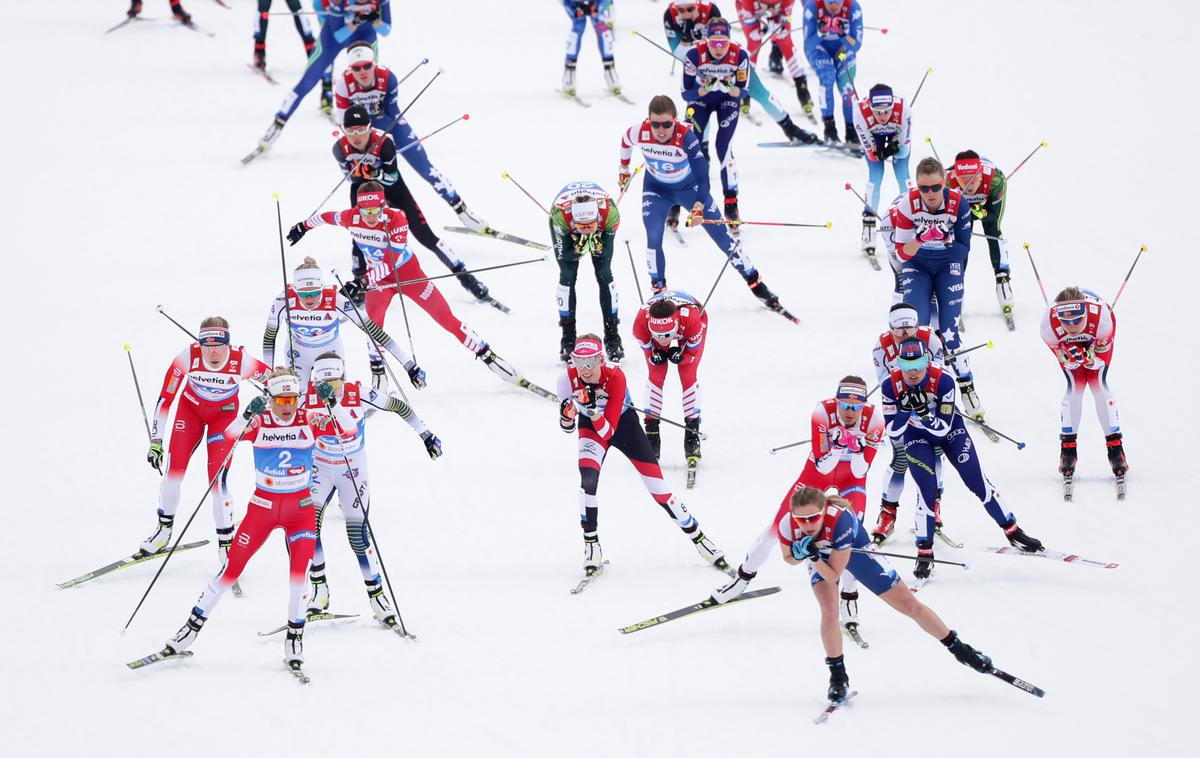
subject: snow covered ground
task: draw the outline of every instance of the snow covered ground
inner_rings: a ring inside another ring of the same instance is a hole
[[[601,536],[611,569],[580,597],[567,594],[580,572],[574,440],[558,431],[552,404],[502,384],[423,315],[413,318],[413,339],[431,383],[413,402],[447,447],[444,459],[430,463],[408,428],[391,417],[371,422],[373,524],[415,643],[404,643],[372,623],[353,557],[333,520],[326,536],[334,610],[364,614],[352,622],[314,625],[306,636],[311,687],[301,688],[281,671],[280,639],[254,636],[284,621],[287,573],[281,537],[266,544],[243,575],[244,599],[225,598],[187,660],[133,673],[123,666],[174,633],[217,564],[208,548],[174,558],[126,636],[118,633],[155,569],[152,563],[64,592],[53,584],[130,552],[152,527],[158,477],[143,463],[145,440],[121,344],[131,342],[149,404],[183,336],[153,310],[158,303],[190,327],[212,313],[229,317],[237,340],[256,352],[266,311],[281,285],[272,192],[282,193],[285,226],[305,217],[337,181],[329,126],[311,93],[268,157],[240,167],[304,62],[288,19],[272,19],[268,50],[278,88],[248,72],[253,2],[189,0],[188,8],[215,39],[159,21],[101,35],[125,10],[116,0],[55,9],[53,32],[41,3],[10,4],[0,36],[23,75],[5,122],[4,194],[17,323],[36,324],[30,341],[7,351],[5,457],[20,467],[9,477],[2,707],[9,756],[167,752],[176,755],[393,750],[403,755],[756,755],[783,750],[938,755],[1051,755],[1184,754],[1197,664],[1192,560],[1170,535],[1194,519],[1192,492],[1179,479],[1197,418],[1183,382],[1197,366],[1190,347],[1169,347],[1163,330],[1187,324],[1185,287],[1195,278],[1185,193],[1172,190],[1196,168],[1192,138],[1174,139],[1169,119],[1193,116],[1195,6],[1177,2],[1146,16],[1118,2],[867,2],[866,22],[891,29],[869,35],[859,59],[859,89],[884,80],[905,96],[933,66],[913,118],[918,159],[930,134],[943,157],[971,145],[1008,170],[1043,139],[1050,144],[1013,179],[1004,227],[1014,254],[1017,332],[1004,331],[982,245],[969,272],[966,343],[994,339],[995,349],[973,355],[979,393],[996,425],[1028,446],[981,443],[984,468],[1028,530],[1050,546],[1121,563],[1112,571],[982,554],[1004,538],[952,474],[943,507],[948,531],[969,547],[938,555],[972,561],[970,573],[941,568],[921,598],[1001,666],[1049,691],[1041,701],[963,668],[913,624],[871,598],[861,604],[869,651],[846,648],[856,701],[820,729],[811,725],[827,686],[814,604],[804,573],[773,559],[754,584],[784,587],[782,594],[625,637],[616,628],[701,599],[722,581],[652,503],[619,454],[601,478]],[[848,371],[870,376],[870,345],[884,326],[891,275],[871,271],[857,251],[859,208],[842,186],[866,181],[861,163],[811,150],[759,151],[779,130],[743,123],[736,138],[744,219],[834,222],[831,231],[746,229],[745,248],[802,326],[767,312],[728,273],[711,301],[711,334],[702,371],[706,441],[698,488],[681,496],[734,562],[770,517],[801,466],[805,448],[771,457],[768,448],[805,437],[810,409]],[[471,119],[428,141],[429,152],[475,210],[503,230],[546,240],[545,218],[499,176],[508,171],[546,203],[565,182],[590,178],[614,190],[619,137],[654,93],[679,94],[666,56],[630,35],[634,29],[661,40],[662,1],[618,0],[617,65],[635,108],[605,96],[593,37],[586,38],[578,76],[587,111],[556,96],[567,19],[555,2],[396,3],[394,33],[380,43],[382,61],[403,72],[424,56],[432,61],[402,89],[405,102],[439,66],[446,72],[409,114],[420,135],[467,111]],[[1119,304],[1118,356],[1112,374],[1132,468],[1127,501],[1117,504],[1090,401],[1085,408],[1075,503],[1062,503],[1056,473],[1060,374],[1036,333],[1041,298],[1019,243],[1030,240],[1049,291],[1077,283],[1112,297],[1140,244],[1151,246]],[[482,275],[512,315],[474,304],[456,284],[442,286],[456,311],[535,381],[550,387],[558,371],[553,261]],[[705,293],[724,260],[701,232],[689,230],[686,250],[667,242],[671,285]],[[305,255],[348,269],[346,235],[322,228],[287,253],[289,269]],[[498,241],[448,239],[472,266],[517,261],[528,251]],[[446,206],[404,166],[408,181],[434,225],[458,223]],[[636,288],[621,244],[614,265],[626,320],[636,312]],[[594,282],[586,262],[580,276],[581,325],[600,329]],[[683,491],[682,437],[664,431],[666,475]],[[635,185],[619,238],[644,251]],[[240,510],[253,479],[243,450],[230,480]],[[186,519],[206,484],[194,461],[179,511]],[[637,397],[646,372],[638,355],[624,362]],[[352,370],[365,375],[364,344],[349,333]],[[212,537],[207,504],[188,537]],[[870,476],[873,521],[886,465]],[[795,115],[791,87],[766,79]],[[145,15],[166,16],[166,0],[149,0]],[[443,270],[421,250],[429,274]]]

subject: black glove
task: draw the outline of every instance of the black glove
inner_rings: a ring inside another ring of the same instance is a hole
[[[298,243],[308,230],[303,221],[290,228],[287,234],[287,238],[292,246]]]
[[[366,285],[364,277],[357,277],[343,284],[340,291],[341,293],[356,305],[361,307],[365,301]]]
[[[651,364],[657,366],[666,363],[669,358],[669,353],[666,351],[659,348],[654,348],[651,353],[649,360]]]
[[[898,154],[899,150],[897,135],[891,134],[883,137],[882,141],[879,145],[877,153],[880,159],[883,160]]]
[[[679,365],[683,359],[683,348],[677,345],[670,348],[667,352],[667,357],[670,362]]]
[[[413,386],[418,389],[424,388],[427,384],[426,377],[426,372],[413,362],[411,366],[406,366],[406,371]]]
[[[249,419],[256,415],[260,415],[265,412],[267,404],[266,398],[260,395],[252,399],[243,413],[244,419]]]
[[[908,389],[909,399],[909,403],[913,412],[915,412],[923,421],[928,419],[933,415],[929,408],[928,397],[924,390],[916,387],[911,387]]]
[[[361,24],[370,24],[380,19],[380,14],[378,10],[374,10],[367,13],[357,15],[356,19],[356,23]]]

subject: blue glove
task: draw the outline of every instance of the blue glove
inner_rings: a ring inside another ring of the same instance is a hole
[[[426,379],[426,372],[414,363],[410,366],[406,366],[406,371],[413,386],[418,389],[424,388],[427,384]]]
[[[819,557],[819,551],[816,545],[816,541],[811,536],[805,535],[791,543],[791,552],[794,559],[799,561],[809,558],[815,558]]]
[[[321,381],[316,388],[318,396],[321,400],[327,404],[334,398],[334,391],[332,386],[329,382]]]

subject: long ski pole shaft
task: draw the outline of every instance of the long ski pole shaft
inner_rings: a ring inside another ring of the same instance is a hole
[[[1017,446],[1018,451],[1024,449],[1025,443],[1012,438],[996,429],[988,424],[976,420],[963,413],[956,408],[954,412],[965,420],[971,421],[986,431],[989,431]]]
[[[367,158],[370,153],[367,149],[363,155],[354,165],[337,183],[334,187],[309,216],[316,214],[329,200],[349,177],[354,174],[363,161]],[[408,109],[413,105],[443,72],[440,68],[431,79],[414,97],[405,108],[393,119],[384,132],[389,133],[403,118]],[[412,146],[406,144],[406,148]],[[400,149],[398,145],[398,154]]]
[[[882,218],[870,205],[865,199],[850,183],[846,183],[843,188],[853,193],[856,198],[860,201],[870,214],[880,221]]]
[[[397,157],[405,152],[418,146],[426,140],[435,135],[447,129],[460,121],[466,121],[470,118],[469,114],[465,113],[431,132],[419,138],[408,143],[404,147],[397,149]]]
[[[726,257],[726,259],[714,282],[701,306],[701,311],[705,313],[707,304],[711,298],[724,272],[728,267],[731,260],[731,257]]]
[[[290,304],[290,298],[288,294],[288,281],[286,267],[286,259],[282,221],[280,196],[278,192],[271,194],[275,201],[277,213],[277,222],[282,281],[288,330],[288,365],[294,372],[295,368],[295,343],[292,331],[292,324]]]
[[[352,299],[347,298],[355,312],[358,321],[353,323],[367,335],[379,354],[385,370],[394,386],[405,401],[411,406],[403,387],[397,378],[387,360],[386,350],[369,330],[365,329],[365,318],[358,306]],[[345,284],[341,279],[337,270],[333,269],[331,272],[341,289],[345,289]]]
[[[528,191],[507,172],[503,172],[502,177],[510,182],[515,186],[541,210],[547,215],[550,215],[550,211],[545,207]]]
[[[645,41],[664,53],[668,55],[677,61],[683,61],[684,59],[676,55],[676,54],[647,37],[636,30],[633,30],[633,35]]]
[[[141,413],[148,439],[152,441],[152,436],[142,394],[140,389],[140,385],[131,353],[131,347],[128,343],[124,343],[124,350],[128,359]]]
[[[1023,245],[1029,260],[1044,301],[1044,304],[1048,305],[1049,301],[1041,278],[1032,255],[1030,243],[1026,242]]]
[[[921,92],[929,74],[933,72],[933,67],[928,67],[925,72],[912,98],[909,102],[910,109],[915,103]]]
[[[379,562],[384,581],[394,609],[401,632],[406,638],[411,636],[405,626],[396,598],[393,586],[390,580],[378,541],[373,532],[369,518],[369,503],[362,498],[361,491],[357,485],[355,470],[350,464],[348,456],[343,448],[342,452],[343,462],[356,494],[355,498],[363,512],[363,522]],[[332,398],[326,402],[332,421],[340,439],[344,439],[343,430],[334,413],[334,402]]]
[[[167,313],[164,309],[162,305],[157,305],[156,310],[169,321],[190,337],[193,341],[198,341],[198,337]]]
[[[1143,253],[1148,250],[1147,246],[1142,244],[1131,266],[1124,279],[1113,300],[1111,308],[1115,309],[1116,304],[1124,290],[1135,268]]]
[[[221,465],[210,481],[207,488],[188,519],[176,538],[174,543],[163,560],[151,581],[125,624],[123,629],[128,629],[177,548],[204,502],[212,491],[220,477],[223,476],[237,446],[244,434],[244,430],[238,435]]]
[[[1007,178],[1010,180],[1035,154],[1043,148],[1048,147],[1048,142],[1044,140],[1032,151],[1009,173]]]
[[[704,219],[701,223],[706,224],[740,226],[745,225],[772,226],[781,227],[812,228],[820,228],[829,229],[832,225],[831,221],[820,224],[804,223],[782,222],[744,221],[742,220],[734,221],[722,219]]]
[[[499,269],[529,264],[543,261],[547,258],[542,257],[504,264],[476,268],[455,273],[446,274],[427,277],[395,283],[389,283],[377,286],[381,289],[385,289],[447,278],[455,278],[470,274]]]
[[[935,563],[958,566],[966,569],[970,568],[968,564],[961,562],[951,561],[939,559],[923,558],[919,556],[878,551],[869,549],[851,548],[852,552],[891,557],[912,560],[923,560]]]
[[[640,284],[640,281],[632,253],[629,241],[625,239],[628,257],[631,267],[631,269],[639,297],[639,303],[644,303],[645,301]]]
[[[624,407],[648,417],[656,419],[664,423],[683,429],[688,429],[685,425],[639,408],[629,403],[624,403]],[[707,439],[707,435],[701,432],[699,435],[700,439]]]
[[[941,162],[940,156],[937,151],[933,143],[931,136],[925,136],[924,141],[930,148],[933,153],[934,157],[940,162]]]

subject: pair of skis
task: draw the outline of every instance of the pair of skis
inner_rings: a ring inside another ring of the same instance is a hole
[[[193,656],[193,652],[189,650],[184,650],[177,653],[173,651],[168,647],[164,647],[162,650],[127,663],[128,668],[135,670],[168,660],[187,658]],[[311,680],[303,670],[301,662],[295,661],[285,663],[287,671],[297,679],[298,683],[304,685],[309,684]]]
[[[823,141],[811,143],[806,143],[795,140],[781,141],[761,142],[756,145],[761,148],[821,148],[828,152],[840,154],[857,159],[861,159],[866,155],[861,147],[839,141]]]
[[[569,93],[563,90],[557,90],[558,94],[567,100],[576,104],[584,108],[590,108],[592,103],[581,98],[574,92]],[[631,105],[637,104],[619,91],[610,91],[608,93],[623,103]]]
[[[144,554],[136,553],[132,555],[118,560],[84,574],[57,584],[60,589],[72,587],[128,567],[148,561],[165,557],[169,551],[166,547],[157,552],[150,554]],[[201,547],[208,544],[208,539],[176,546],[175,551],[177,553]]]
[[[1118,501],[1124,501],[1127,491],[1125,474],[1115,475],[1116,497]],[[1073,475],[1063,475],[1063,499],[1067,502],[1071,502],[1073,498]]]
[[[137,15],[128,17],[124,20],[106,30],[103,34],[108,34],[118,30],[136,22],[152,22],[160,19],[153,17],[144,17]],[[216,36],[214,32],[208,31],[199,27],[193,22],[189,20],[185,21],[173,18],[172,20],[178,21],[181,26],[211,38]]]

